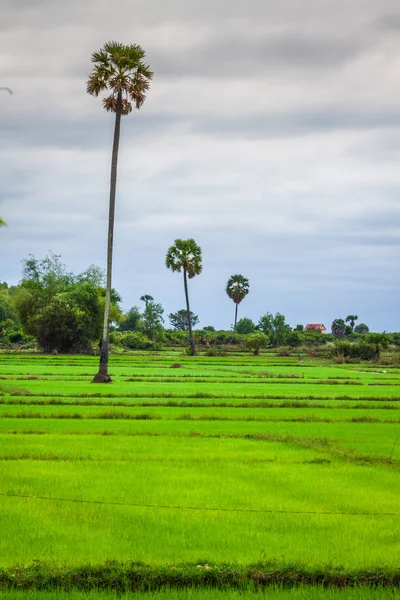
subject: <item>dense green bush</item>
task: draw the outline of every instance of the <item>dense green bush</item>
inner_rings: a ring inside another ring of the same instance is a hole
[[[118,345],[131,350],[156,351],[161,349],[162,347],[161,343],[150,340],[142,333],[138,332],[130,332],[126,333],[118,332],[111,332],[110,335],[110,343],[113,344]]]
[[[237,333],[242,334],[247,334],[251,333],[255,330],[256,326],[255,324],[250,318],[244,317],[237,322],[236,331]]]
[[[380,352],[379,345],[375,345],[367,342],[352,343],[347,341],[337,341],[335,345],[333,352],[334,356],[338,357],[342,356],[345,358],[357,359],[362,360],[374,360],[378,358]]]

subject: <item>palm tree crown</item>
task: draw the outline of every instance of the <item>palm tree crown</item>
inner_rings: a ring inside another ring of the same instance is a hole
[[[174,272],[186,272],[190,280],[191,279],[202,272],[202,252],[200,248],[193,239],[184,240],[178,239],[168,250],[166,257],[166,266]]]
[[[355,321],[359,320],[357,315],[348,315],[345,320],[346,322],[350,322],[350,327],[351,325],[352,331],[354,329]]]
[[[0,218],[0,226],[5,226],[6,224],[2,218]]]
[[[245,297],[249,292],[249,280],[240,274],[236,274],[231,276],[228,281],[226,287],[226,292],[229,297],[234,301],[235,305],[235,313],[233,331],[231,342],[233,342],[235,338],[237,322],[238,310],[238,306]]]
[[[249,280],[242,275],[238,274],[230,277],[227,283],[226,290],[227,295],[237,304],[241,302],[249,292]]]
[[[117,112],[118,99],[121,103],[121,113],[125,115],[132,111],[132,102],[138,110],[144,102],[153,74],[148,65],[144,63],[145,52],[140,45],[132,44],[126,46],[114,41],[106,43],[99,51],[93,53],[91,59],[95,66],[87,84],[87,92],[97,97],[100,93],[111,92],[103,100],[103,105],[106,110],[112,112]]]

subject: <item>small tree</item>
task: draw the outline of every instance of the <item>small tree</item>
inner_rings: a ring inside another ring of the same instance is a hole
[[[237,322],[236,332],[240,334],[248,334],[252,333],[255,329],[256,327],[254,322],[249,318],[244,317]]]
[[[268,337],[262,332],[255,332],[248,335],[246,341],[246,346],[255,356],[259,355],[261,349],[266,347],[268,343]]]
[[[268,311],[265,315],[260,318],[257,328],[270,337],[270,342],[273,346],[277,346],[285,344],[288,337],[292,330],[290,326],[286,323],[285,316],[278,312],[274,315]]]
[[[346,325],[344,320],[342,319],[335,319],[332,323],[331,329],[332,333],[335,338],[340,339],[344,338],[346,331]]]
[[[186,302],[186,307],[189,318],[188,329],[189,327],[189,337],[192,356],[196,355],[196,350],[192,330],[191,316],[189,301],[187,278],[191,279],[202,272],[202,253],[200,248],[193,239],[184,240],[180,239],[176,239],[174,244],[168,250],[166,257],[166,266],[174,272],[183,272],[184,286]]]
[[[354,332],[358,334],[365,334],[369,332],[369,328],[366,324],[362,323],[361,323],[354,327]]]
[[[235,304],[235,312],[233,332],[231,341],[233,341],[235,336],[237,324],[238,305],[239,305],[249,292],[249,280],[240,274],[236,274],[231,276],[228,281],[226,287],[226,292],[229,298],[233,300]]]
[[[128,331],[141,331],[143,328],[142,316],[137,306],[133,306],[123,317],[119,326],[119,330],[123,332]]]
[[[147,336],[151,340],[157,340],[162,337],[163,325],[164,320],[163,317],[164,310],[161,304],[157,303],[153,300],[148,300],[146,303],[145,309],[143,313],[143,331]]]
[[[188,313],[186,309],[181,309],[175,313],[171,313],[168,315],[172,328],[179,331],[189,331],[189,318]],[[199,317],[192,312],[190,312],[190,321],[193,328],[199,323]]]

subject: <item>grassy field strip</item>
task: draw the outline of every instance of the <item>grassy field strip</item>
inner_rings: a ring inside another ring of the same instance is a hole
[[[34,590],[24,591],[12,590],[0,592],[0,599],[5,600],[265,600],[396,600],[400,599],[400,590],[393,588],[375,588],[359,587],[342,589],[315,587],[309,586],[290,589],[279,586],[274,586],[259,590],[250,589],[232,590],[228,589],[222,590],[205,587],[205,589],[173,589],[169,588],[154,592],[138,591],[134,593],[119,593],[107,591],[99,591],[85,592],[76,590],[66,591],[55,590],[41,591]]]
[[[86,562],[89,551],[92,562],[132,558],[152,563],[179,560],[227,561],[235,553],[243,562],[276,556],[277,551],[293,560],[305,560],[351,566],[377,564],[398,565],[399,523],[398,517],[241,513],[124,507],[0,497],[0,519],[6,524],[0,542],[4,565],[56,556],[58,564]],[[134,503],[188,506],[317,511],[394,512],[398,511],[398,474],[388,471],[377,472],[374,467],[359,468],[353,465],[338,463],[334,465],[304,464],[252,463],[241,463],[239,470],[235,460],[220,460],[220,448],[212,445],[210,461],[203,445],[203,458],[182,460],[182,449],[167,451],[158,456],[157,439],[147,455],[138,446],[137,461],[94,462],[10,461],[1,464],[0,489],[10,493]],[[85,536],[79,536],[84,526]]]
[[[394,424],[368,423],[336,423],[270,422],[261,424],[256,422],[193,421],[131,420],[120,420],[116,419],[107,421],[91,419],[84,420],[74,419],[61,420],[53,419],[5,419],[0,421],[0,433],[13,435],[18,434],[55,434],[72,436],[94,434],[101,436],[119,435],[126,436],[167,436],[173,438],[181,436],[186,437],[201,436],[205,438],[221,437],[244,438],[248,437],[259,444],[271,441],[283,441],[302,446],[319,446],[327,452],[343,455],[344,460],[351,460],[352,456],[345,453],[346,449],[361,449],[365,458],[379,457],[386,462],[390,459],[400,460],[400,444],[395,444],[400,427]]]
[[[228,383],[152,382],[138,382],[132,383],[118,382],[102,387],[85,382],[23,380],[23,388],[20,381],[8,380],[0,384],[0,392],[13,394],[13,390],[20,395],[66,396],[87,397],[101,396],[108,397],[152,396],[159,397],[215,397],[270,398],[292,398],[315,399],[321,398],[344,399],[360,399],[369,398],[377,400],[382,399],[400,400],[400,386],[396,385],[380,386],[341,386],[323,384],[316,386],[311,383],[309,385],[294,383],[289,386],[275,382],[267,384],[261,383],[237,383],[232,387],[232,383]]]
[[[5,407],[17,405],[24,406],[85,406],[120,407],[141,407],[200,408],[266,409],[288,408],[295,409],[320,409],[387,410],[396,411],[400,410],[400,402],[392,402],[382,399],[377,401],[369,399],[362,401],[355,400],[346,401],[331,399],[302,400],[298,399],[276,400],[259,400],[231,398],[212,399],[180,398],[173,399],[169,397],[163,398],[150,397],[126,398],[122,397],[116,398],[98,397],[94,398],[76,397],[30,396],[8,395],[0,396],[0,405]]]
[[[150,463],[155,462],[165,463],[170,461],[184,465],[190,462],[203,465],[225,462],[232,462],[253,464],[267,462],[298,463],[308,463],[316,461],[326,465],[324,454],[316,448],[301,448],[278,441],[265,443],[260,448],[250,440],[221,438],[205,440],[197,438],[175,438],[171,440],[164,436],[153,439],[147,436],[130,438],[126,436],[99,437],[88,434],[75,437],[72,444],[69,437],[52,434],[47,436],[37,435],[14,435],[0,434],[1,459],[52,460],[144,460]],[[207,458],[203,455],[206,448]]]
[[[58,433],[79,432],[86,431],[94,433],[103,430],[107,425],[107,429],[124,432],[146,432],[150,433],[175,434],[201,433],[218,435],[231,434],[292,434],[300,437],[319,438],[328,438],[344,442],[348,440],[357,440],[364,441],[368,445],[374,441],[378,443],[390,439],[391,444],[400,429],[397,424],[371,423],[356,423],[294,422],[285,422],[273,421],[265,423],[241,421],[228,422],[220,421],[188,421],[184,420],[170,421],[157,420],[139,421],[133,420],[121,421],[117,419],[111,419],[105,424],[96,419],[88,419],[46,420],[42,423],[38,423],[38,419],[10,419],[0,420],[0,429],[2,433],[19,428],[29,429],[37,427],[50,432]]]
[[[179,361],[183,368],[177,369],[172,369],[173,360],[163,359],[163,363],[154,363],[150,357],[145,358],[142,363],[132,359],[118,364],[112,356],[112,371],[115,376],[128,376],[135,375],[152,376],[156,375],[161,376],[196,377],[206,376],[229,377],[245,376],[250,377],[305,378],[313,380],[324,379],[378,381],[392,378],[398,379],[400,375],[399,370],[385,368],[361,371],[354,368],[350,369],[341,367],[323,366],[296,364],[287,365],[283,364],[271,365],[267,362],[259,364],[252,358],[244,366],[234,362],[236,358],[229,358],[231,365],[219,366],[214,362],[207,364],[204,358],[197,364],[191,360],[186,362]],[[36,360],[30,364],[23,361],[16,362],[4,361],[4,357],[0,355],[0,375],[31,375],[65,376],[86,376],[90,379],[97,364],[97,357],[90,365],[86,362],[82,364],[69,364],[65,361],[54,364]]]
[[[282,367],[255,367],[246,369],[236,368],[224,368],[199,366],[196,370],[192,367],[185,367],[181,369],[171,369],[170,365],[158,366],[132,366],[113,367],[113,375],[117,378],[140,377],[147,378],[156,377],[185,378],[197,379],[201,378],[232,379],[266,379],[301,380],[306,379],[310,381],[326,380],[335,381],[341,383],[384,382],[390,380],[399,381],[400,374],[392,371],[384,372],[371,372],[361,373],[354,371],[343,374],[343,370],[330,367],[313,368],[313,371]],[[18,365],[4,365],[0,364],[0,377],[46,377],[50,378],[63,377],[69,377],[86,378],[90,381],[93,373],[89,370],[83,370],[79,367],[64,367],[51,371],[45,365],[33,365],[28,369]]]
[[[43,406],[39,407],[31,405],[23,408],[18,405],[11,405],[0,410],[0,418],[4,419],[15,418],[55,418],[76,419],[80,418],[101,419],[105,420],[116,419],[128,420],[133,419],[143,420],[150,419],[177,420],[220,420],[259,421],[263,422],[276,421],[299,421],[352,422],[357,423],[370,421],[375,422],[400,423],[400,404],[396,411],[379,410],[379,408],[365,409],[361,413],[359,409],[324,408],[231,408],[218,407],[208,408],[191,408],[191,409],[161,406],[157,407],[150,407],[145,410],[141,407],[135,406],[127,407],[123,409],[82,406]]]
[[[378,382],[373,381],[367,382],[363,381],[351,380],[342,381],[333,379],[315,380],[314,381],[290,378],[266,378],[256,377],[243,379],[243,376],[234,378],[226,378],[211,376],[187,377],[172,376],[146,377],[142,376],[132,377],[125,376],[125,378],[119,377],[118,381],[114,379],[114,383],[133,384],[167,384],[167,383],[191,385],[195,386],[203,383],[215,385],[244,386],[249,387],[253,385],[258,387],[258,392],[260,389],[260,383],[264,386],[266,390],[273,387],[280,386],[289,387],[296,386],[296,388],[303,385],[309,389],[311,384],[318,393],[319,387],[334,386],[340,386],[341,390],[347,390],[350,386],[356,390],[361,395],[366,387],[387,387],[391,389],[395,387],[399,388],[400,383],[400,379],[396,381],[392,379]],[[89,382],[87,377],[67,376],[16,376],[12,375],[0,377],[1,380],[5,386],[11,381],[16,383],[30,381],[55,383],[60,381],[71,384],[76,382],[85,383]],[[234,386],[233,393],[237,392]]]

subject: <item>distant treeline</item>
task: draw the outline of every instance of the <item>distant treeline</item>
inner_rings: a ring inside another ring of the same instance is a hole
[[[37,349],[47,352],[97,352],[104,318],[105,290],[104,274],[98,267],[92,266],[82,273],[75,275],[67,271],[59,256],[51,254],[40,260],[31,256],[23,262],[22,278],[18,286],[9,286],[5,283],[0,283],[0,347],[7,348]],[[332,354],[338,361],[357,359],[370,360],[378,358],[382,350],[398,351],[400,347],[400,333],[384,334],[370,333],[367,324],[354,325],[359,317],[350,314],[346,319],[334,319],[331,334],[322,333],[318,328],[305,330],[303,325],[289,326],[283,314],[266,312],[257,323],[246,317],[237,321],[235,334],[232,330],[218,331],[211,325],[193,331],[194,343],[210,355],[223,353],[229,350],[259,352],[265,348],[296,349],[298,353],[312,351],[320,355]],[[188,310],[182,309],[168,315],[169,328],[165,326],[164,308],[149,293],[141,296],[142,309],[135,305],[124,314],[120,306],[121,298],[114,289],[111,295],[111,325],[110,342],[113,348],[122,350],[159,351],[165,346],[188,348]],[[191,312],[191,323],[194,328],[199,324],[199,316]]]

